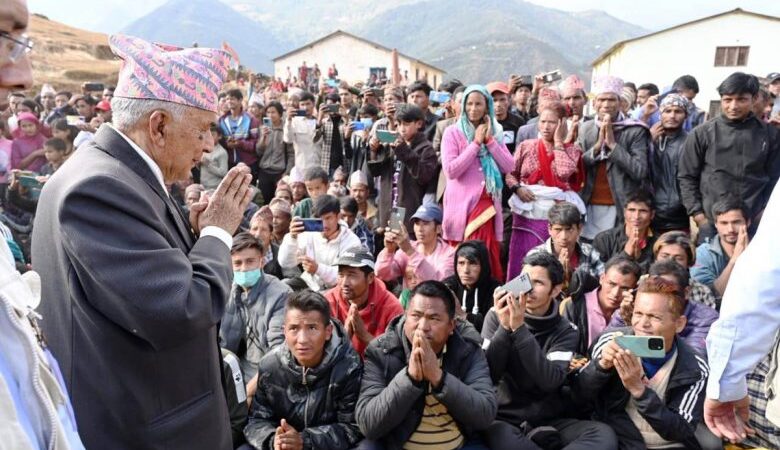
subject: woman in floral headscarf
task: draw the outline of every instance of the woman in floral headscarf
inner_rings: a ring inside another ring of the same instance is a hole
[[[446,130],[443,137],[441,150],[442,167],[447,180],[444,196],[443,221],[443,238],[453,244],[468,240],[482,240],[488,248],[492,276],[496,279],[503,279],[503,271],[500,261],[500,244],[503,234],[501,195],[503,187],[503,175],[514,169],[514,159],[503,143],[503,131],[495,116],[492,97],[483,85],[471,85],[464,92],[460,118]]]

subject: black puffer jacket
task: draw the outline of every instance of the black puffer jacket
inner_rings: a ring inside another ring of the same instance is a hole
[[[472,323],[477,330],[481,332],[484,319],[487,313],[493,305],[493,292],[501,284],[493,278],[490,269],[490,261],[487,248],[482,241],[472,240],[463,242],[459,245],[458,249],[469,246],[474,248],[479,256],[479,261],[481,268],[480,276],[476,284],[473,288],[467,288],[461,282],[457,274],[457,266],[458,252],[456,251],[453,263],[455,271],[455,274],[447,278],[443,281],[455,294],[464,309],[467,313],[467,320]]]
[[[392,320],[385,333],[370,343],[365,354],[365,370],[356,411],[357,421],[366,438],[380,442],[386,450],[400,450],[418,426],[422,418],[428,383],[414,383],[407,373],[408,361],[412,346],[404,334],[405,315]],[[497,402],[487,362],[481,347],[481,339],[470,324],[457,319],[455,332],[448,339],[442,365],[444,374],[440,388],[432,394],[444,405],[464,436],[468,439],[477,431],[483,430],[491,424],[496,416]]]
[[[283,417],[295,429],[302,433],[304,449],[320,450],[353,448],[361,438],[355,419],[355,407],[360,388],[362,365],[360,358],[353,348],[342,326],[333,320],[333,335],[326,345],[324,359],[319,366],[306,370],[297,363],[286,345],[280,345],[261,359],[258,369],[258,386],[251,408],[248,423],[244,431],[247,441],[257,449],[272,450],[275,431]]]

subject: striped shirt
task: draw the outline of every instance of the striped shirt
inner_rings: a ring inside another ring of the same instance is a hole
[[[431,449],[444,450],[452,450],[460,448],[465,440],[454,420],[449,414],[446,407],[438,401],[433,394],[428,394],[425,398],[425,405],[422,419],[417,429],[410,437],[403,447],[406,450],[427,450]]]

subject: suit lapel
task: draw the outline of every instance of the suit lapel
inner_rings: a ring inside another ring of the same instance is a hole
[[[194,244],[195,238],[188,220],[161,185],[149,166],[137,153],[128,142],[111,127],[106,126],[99,129],[94,138],[94,142],[98,148],[121,162],[142,179],[158,196],[165,204],[169,216],[175,225],[182,240],[188,251]]]

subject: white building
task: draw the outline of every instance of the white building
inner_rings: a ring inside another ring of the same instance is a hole
[[[372,73],[379,75],[383,72],[389,80],[392,76],[392,49],[340,30],[338,30],[317,40],[277,57],[273,60],[275,77],[286,79],[288,66],[293,76],[297,76],[297,70],[305,62],[307,67],[312,67],[317,63],[323,77],[327,76],[327,69],[335,63],[339,78],[353,84],[357,82],[366,82]],[[409,81],[426,80],[434,89],[442,82],[445,71],[436,67],[402,53],[398,53],[399,72],[402,78],[406,75]]]
[[[592,79],[599,75],[613,75],[634,83],[638,86],[643,83],[655,83],[663,91],[665,87],[670,87],[676,78],[685,74],[693,75],[697,79],[700,91],[695,101],[698,107],[712,113],[719,110],[719,98],[716,88],[731,73],[739,71],[763,77],[772,72],[780,71],[778,59],[777,43],[780,36],[780,18],[755,13],[738,9],[696,20],[615,44],[592,63]]]

